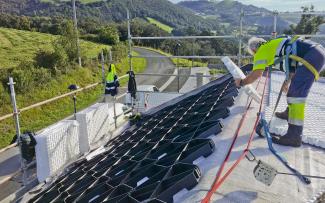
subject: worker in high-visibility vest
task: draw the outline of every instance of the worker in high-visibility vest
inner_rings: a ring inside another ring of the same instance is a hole
[[[106,84],[105,93],[106,95],[111,94],[109,95],[114,96],[118,94],[119,81],[118,78],[116,71],[116,68],[114,64],[110,64],[108,72],[106,79]]]
[[[239,79],[235,81],[237,86],[242,86],[253,83],[257,79],[262,76],[264,70],[268,67],[279,64],[281,70],[286,72],[286,80],[282,88],[283,91],[287,92],[287,98],[288,108],[282,113],[277,112],[275,116],[288,121],[288,128],[287,133],[283,136],[272,134],[272,142],[282,145],[297,147],[301,146],[302,140],[302,134],[303,130],[305,105],[309,91],[314,81],[318,80],[320,72],[324,66],[325,62],[325,49],[321,45],[309,40],[304,40],[298,37],[289,37],[285,36],[267,41],[261,38],[252,37],[249,41],[248,46],[248,50],[254,57],[253,71],[243,80]],[[288,90],[289,83],[290,85]]]

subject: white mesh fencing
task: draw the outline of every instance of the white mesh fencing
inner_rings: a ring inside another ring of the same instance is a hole
[[[303,142],[314,145],[320,147],[325,148],[325,112],[325,95],[324,91],[325,87],[325,81],[322,77],[319,81],[314,83],[309,93],[306,106],[305,113],[305,118],[303,136]],[[274,72],[272,75],[271,96],[270,99],[270,107],[266,107],[266,119],[270,120],[272,115],[275,104],[283,82],[286,76],[282,73]],[[288,127],[287,122],[284,121],[275,117],[274,117],[271,123],[270,130],[271,132],[283,135],[286,133]],[[287,106],[287,101],[285,95],[283,95],[278,106],[277,111],[283,111]]]
[[[36,149],[37,173],[38,180],[41,182],[47,178],[56,174],[67,164],[74,160],[80,155],[87,152],[91,149],[96,147],[96,142],[101,143],[111,138],[111,131],[115,130],[114,123],[114,104],[110,103],[98,103],[78,113],[77,114],[77,121],[71,120],[64,120],[47,128],[35,137],[37,142]],[[117,103],[115,104],[116,110],[116,116],[123,114],[123,109],[122,111],[123,104]]]
[[[105,138],[105,136],[108,137],[107,135],[109,131],[111,121],[113,120],[114,114],[109,114],[108,103],[98,103],[76,114],[77,121],[79,122],[80,126],[79,142],[80,144],[80,152],[83,153],[88,152],[91,148],[92,145]]]
[[[43,182],[47,178],[53,175],[66,164],[72,161],[80,154],[79,145],[79,126],[76,121],[68,120],[64,120],[46,129],[35,137],[37,142],[36,149],[37,171],[37,175],[39,182]]]

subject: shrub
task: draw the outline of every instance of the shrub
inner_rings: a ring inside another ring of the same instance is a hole
[[[43,68],[35,68],[31,66],[30,65],[29,67],[27,62],[26,65],[21,68],[14,69],[10,74],[13,78],[16,83],[15,85],[15,89],[17,93],[22,93],[27,92],[32,90],[36,87],[46,87],[45,85],[52,80],[50,70]]]
[[[46,83],[47,85],[51,80],[52,79],[50,71],[44,68],[34,68],[32,71],[32,73],[34,81],[35,86],[40,87],[46,87]]]
[[[103,43],[111,45],[115,45],[119,43],[119,33],[116,27],[112,25],[111,26],[107,26],[100,29],[99,32],[99,40],[102,44]]]
[[[68,64],[69,64],[68,60],[69,60],[68,54],[66,53],[64,48],[60,46],[56,46],[58,47],[55,47],[55,50],[53,54],[56,62],[54,69],[55,67],[55,70],[62,70],[66,71],[67,69]]]
[[[84,34],[86,35],[82,35],[81,38],[88,41],[96,42],[96,43],[100,41],[98,35],[94,34]]]
[[[77,34],[74,29],[73,23],[70,21],[65,21],[67,22],[63,22],[60,26],[61,36],[56,39],[53,44],[53,45],[55,52],[60,52],[59,55],[60,56],[66,55],[69,61],[77,61],[78,57],[77,37]]]
[[[41,50],[37,52],[34,58],[36,68],[37,67],[41,67],[49,69],[54,69],[57,63],[57,59],[55,54],[53,52],[46,50]]]
[[[11,74],[11,75],[14,79],[15,83],[16,81],[15,89],[17,93],[23,93],[31,90],[32,89],[34,84],[33,75],[32,71],[28,71],[20,69],[14,69]]]
[[[127,57],[128,51],[127,46],[123,43],[118,43],[118,44],[113,46],[112,49],[113,61],[116,63],[121,62],[122,59],[126,57]]]
[[[4,107],[6,103],[7,104],[10,103],[10,98],[8,89],[6,89],[1,83],[0,85],[0,106]]]

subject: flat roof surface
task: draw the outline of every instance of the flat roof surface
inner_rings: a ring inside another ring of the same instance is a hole
[[[311,185],[306,185],[300,181],[297,177],[293,176],[277,175],[271,186],[266,186],[254,178],[253,170],[256,165],[256,162],[250,162],[244,158],[216,192],[212,196],[211,202],[305,202],[311,199],[320,191],[325,188],[325,180],[312,179]],[[208,192],[214,180],[219,168],[225,157],[233,139],[236,130],[249,101],[248,96],[241,90],[236,98],[235,103],[230,109],[230,113],[228,117],[222,120],[224,127],[221,133],[205,137],[212,140],[215,145],[215,149],[207,158],[200,157],[194,160],[193,164],[198,166],[200,170],[201,176],[196,186],[190,190],[184,189],[178,192],[173,198],[174,202],[200,202]],[[288,160],[291,165],[303,174],[318,175],[324,175],[325,167],[325,153],[323,149],[314,147],[310,145],[304,145],[300,148],[285,147],[274,145],[275,148]],[[249,137],[252,132],[260,105],[253,101],[240,132],[232,154],[226,165],[224,172],[238,159],[242,152],[246,147]],[[250,148],[255,155],[257,159],[265,162],[276,168],[279,172],[289,172],[287,168],[269,151],[266,140],[255,135]],[[197,89],[186,95],[181,96],[156,108],[151,109],[149,113],[153,115],[157,112],[168,109],[178,102],[183,100],[189,102],[189,98],[204,91],[213,86],[214,82]],[[265,83],[265,78],[263,78],[260,83],[257,91],[261,92]],[[171,122],[176,115],[171,114]],[[136,188],[130,192],[132,197],[133,191],[139,190]],[[165,158],[158,158],[159,163]],[[123,148],[128,146],[120,145]],[[214,125],[218,125],[217,120]],[[148,133],[146,136],[152,137]]]
[[[317,193],[325,188],[325,180],[311,179],[312,183],[309,185],[304,184],[295,176],[277,175],[274,180],[271,186],[267,186],[256,180],[253,174],[253,170],[256,165],[254,162],[250,162],[244,158],[229,176],[217,191],[212,195],[211,202],[305,202],[313,198]],[[207,193],[210,188],[231,144],[234,135],[242,115],[245,111],[248,100],[247,95],[240,90],[239,96],[236,98],[235,105],[230,108],[230,116],[223,120],[224,127],[222,132],[216,136],[211,136],[216,146],[216,150],[208,157],[194,161],[199,167],[202,173],[201,179],[196,187],[189,191],[183,190],[174,196],[174,202],[200,202]],[[323,149],[314,147],[310,145],[304,145],[299,148],[286,147],[274,145],[277,151],[286,158],[291,165],[303,174],[320,175],[325,175],[325,152]],[[226,165],[224,172],[237,160],[242,152],[246,147],[250,135],[254,127],[257,113],[260,105],[254,102],[249,110],[230,158]],[[255,134],[250,149],[256,156],[257,160],[261,160],[276,168],[280,172],[291,172],[269,151],[266,139],[260,138]],[[263,77],[259,86],[258,91],[262,94],[262,87],[265,81]]]
[[[105,151],[89,160],[82,159],[72,164],[68,171],[56,180],[47,188],[30,201],[35,202],[60,202],[64,201],[99,202],[105,201],[112,202],[140,202],[150,199],[150,202],[160,201],[173,202],[173,195],[183,188],[193,188],[199,180],[201,175],[200,171],[196,165],[192,164],[198,157],[210,155],[214,149],[213,140],[204,138],[214,132],[221,132],[221,127],[219,119],[227,117],[229,113],[228,107],[234,104],[234,96],[239,95],[233,80],[229,75],[212,82],[208,85],[176,98],[169,102],[153,109],[147,115],[143,115],[141,120],[105,145]]]

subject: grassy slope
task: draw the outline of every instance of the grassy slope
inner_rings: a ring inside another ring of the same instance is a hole
[[[19,107],[25,107],[34,103],[42,101],[67,92],[67,85],[74,83],[82,87],[93,83],[101,81],[101,66],[98,64],[94,64],[93,67],[82,68],[78,68],[71,71],[66,75],[62,75],[55,80],[48,83],[45,87],[32,89],[30,92],[17,95],[17,103]],[[24,54],[24,59],[31,60],[31,59],[35,51],[29,47],[31,46],[36,47],[48,46],[54,36],[38,33],[4,29],[0,30],[8,33],[8,38],[0,37],[0,46],[7,43],[7,48],[0,48],[0,60],[0,68],[3,62],[11,64],[11,63],[16,64],[12,61],[16,60],[15,55],[20,53]],[[21,124],[22,130],[30,130],[37,131],[62,119],[72,114],[72,110],[73,108],[71,98],[65,98],[58,101],[21,113]],[[103,93],[103,86],[100,85],[96,88],[77,94],[78,99],[77,103],[78,109],[82,109],[97,101]],[[15,133],[13,119],[9,118],[4,121],[0,121],[0,148],[7,146],[10,142]],[[87,50],[87,56],[92,57],[97,55],[103,45],[96,44],[87,42],[83,42],[83,50]],[[11,112],[11,108],[9,94],[7,94],[0,100],[5,100],[0,109],[0,116]],[[128,61],[126,57],[121,63],[117,64],[119,76],[126,73],[128,69]],[[136,71],[143,71],[146,65],[146,60],[142,59],[134,59],[133,62]],[[24,39],[25,42],[33,41],[28,46],[24,43],[16,43],[15,46],[8,46],[8,41],[16,41],[12,36],[17,36],[18,41]],[[39,41],[33,39],[41,39]],[[21,33],[18,35],[15,33]],[[1,58],[7,58],[4,60]]]
[[[51,50],[52,48],[51,42],[57,38],[57,36],[42,33],[25,31],[18,30],[5,28],[0,28],[0,68],[4,68],[15,67],[21,63],[27,60],[31,60],[37,51],[41,49],[47,49]],[[98,51],[108,46],[81,40],[81,45],[82,55],[91,58],[97,57]]]
[[[163,30],[164,30],[169,33],[171,33],[173,29],[171,26],[164,24],[158,21],[153,18],[147,17],[146,19],[152,24],[156,25],[157,26]]]

